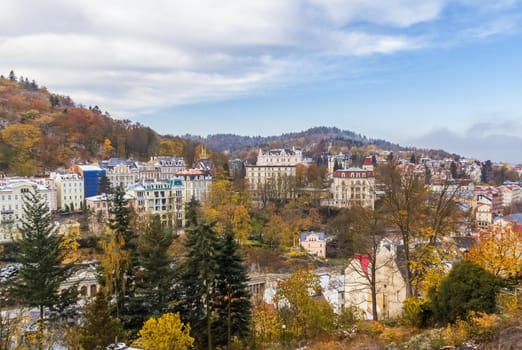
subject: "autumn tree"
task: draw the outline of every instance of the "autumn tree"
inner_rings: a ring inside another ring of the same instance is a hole
[[[470,261],[483,268],[494,275],[503,278],[515,277],[521,271],[522,265],[522,236],[514,230],[514,224],[510,224],[505,226],[499,225],[491,225],[488,229],[481,232],[477,243],[473,245],[465,256],[466,260]]]
[[[318,277],[306,270],[298,270],[287,279],[279,282],[274,301],[278,309],[280,317],[286,329],[290,334],[293,339],[306,340],[331,331],[334,325],[334,314],[330,305],[325,300],[315,300],[314,295],[320,293],[321,289]]]
[[[163,139],[165,140],[161,140],[157,149],[157,154],[160,156],[182,156],[183,154],[184,148],[184,144],[182,140],[178,139]]]
[[[276,310],[272,305],[261,302],[254,305],[252,311],[251,325],[252,333],[252,345],[254,349],[262,349],[269,348],[269,344],[279,344],[281,339],[282,322]]]
[[[24,195],[24,216],[21,221],[20,232],[20,238],[15,241],[16,247],[16,259],[21,265],[11,289],[12,295],[23,305],[37,308],[39,312],[37,331],[37,349],[43,349],[43,339],[47,319],[46,312],[62,314],[66,313],[76,301],[78,292],[76,284],[60,291],[61,284],[71,275],[73,266],[63,262],[66,253],[61,243],[62,237],[56,234],[56,227],[52,219],[50,211],[44,199],[35,190]]]
[[[213,181],[210,193],[205,202],[204,213],[206,217],[209,221],[216,221],[215,229],[218,234],[223,235],[229,227],[234,233],[239,242],[245,242],[252,229],[250,214],[248,210],[248,203],[245,194],[234,190],[230,181],[224,179]]]
[[[263,240],[271,245],[281,245],[289,247],[291,246],[294,238],[294,233],[288,222],[278,215],[276,214],[271,216],[270,220],[265,224]]]
[[[9,170],[12,174],[23,176],[32,176],[37,172],[36,151],[42,136],[39,128],[29,124],[14,124],[9,126],[0,132],[1,139],[9,148],[8,164]]]
[[[389,223],[395,228],[399,230],[404,247],[405,270],[406,290],[408,297],[416,295],[416,284],[423,279],[423,275],[434,265],[434,257],[438,257],[441,262],[446,259],[445,255],[446,249],[439,246],[440,242],[444,241],[444,237],[453,230],[458,220],[459,211],[457,203],[459,189],[452,189],[448,182],[439,193],[433,193],[425,186],[422,178],[414,173],[400,168],[392,157],[385,166],[379,169],[379,174],[384,185],[384,194],[382,198],[383,209],[387,215]]]
[[[372,303],[372,314],[373,320],[378,320],[377,298],[378,284],[377,275],[378,271],[390,265],[391,261],[386,257],[383,259],[379,257],[379,249],[381,240],[384,236],[384,218],[381,212],[358,206],[351,208],[351,213],[354,219],[349,227],[349,231],[355,236],[359,237],[355,242],[355,249],[362,254],[362,258],[352,258],[348,266],[361,278],[355,279],[360,282],[350,281],[346,282],[352,284],[355,289],[366,290],[370,290],[370,299]],[[368,261],[367,266],[364,266],[363,259]]]
[[[112,154],[113,148],[111,140],[109,138],[105,138],[103,144],[102,148],[103,154],[104,159],[110,158],[111,154]]]
[[[100,262],[104,286],[107,290],[108,296],[115,300],[115,310],[116,318],[120,318],[122,308],[123,308],[124,299],[127,289],[127,272],[130,266],[130,255],[123,245],[125,245],[123,237],[120,235],[110,235],[100,242],[103,252]]]
[[[142,328],[139,332],[139,339],[136,343],[145,350],[184,350],[192,348],[194,343],[194,338],[190,336],[191,328],[189,324],[185,324],[181,321],[179,313],[167,313],[157,318],[151,318],[145,322]]]

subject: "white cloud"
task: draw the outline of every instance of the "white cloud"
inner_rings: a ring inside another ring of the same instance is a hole
[[[159,0],[147,2],[140,0],[107,1],[103,0],[50,0],[45,2],[33,0],[1,0],[0,5],[0,70],[5,74],[12,69],[47,86],[53,91],[69,95],[79,102],[92,105],[97,104],[115,114],[148,112],[173,105],[210,100],[231,98],[309,79],[315,79],[332,66],[325,66],[324,57],[344,58],[396,53],[429,45],[420,35],[409,32],[410,26],[438,21],[451,0],[290,0],[286,1],[248,0],[195,1],[189,0]],[[504,17],[486,27],[465,34],[472,36],[489,36],[517,26],[517,17]],[[503,0],[501,10],[512,6],[509,0]],[[466,0],[459,0],[464,6],[477,7]],[[481,0],[479,7],[492,6]]]
[[[437,128],[420,137],[411,140],[406,143],[420,147],[440,149],[459,154],[463,156],[470,156],[475,157],[481,160],[504,161],[510,162],[514,164],[518,164],[522,163],[522,157],[519,150],[522,149],[522,136],[521,138],[522,124],[516,120],[506,120],[498,119],[494,122],[489,121],[483,122],[478,122],[469,126],[465,132],[459,133],[453,131],[446,127]]]

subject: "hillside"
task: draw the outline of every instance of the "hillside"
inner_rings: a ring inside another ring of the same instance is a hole
[[[41,175],[62,167],[66,167],[75,162],[91,162],[110,157],[133,158],[139,160],[146,160],[152,155],[184,155],[189,165],[193,162],[196,146],[191,142],[173,137],[162,137],[150,128],[130,121],[113,119],[108,112],[103,112],[96,106],[87,108],[77,104],[69,97],[51,93],[45,87],[41,87],[34,81],[21,77],[17,78],[12,71],[7,78],[0,76],[0,172],[10,175]]]
[[[307,130],[299,132],[287,133],[275,136],[242,136],[231,134],[215,134],[204,137],[193,135],[187,135],[181,136],[185,139],[200,143],[204,143],[214,150],[228,154],[233,158],[249,159],[255,157],[254,149],[259,148],[275,148],[296,146],[302,148],[307,156],[316,159],[330,148],[333,152],[350,150],[354,147],[359,148],[367,148],[371,146],[375,148],[396,152],[404,151],[407,152],[415,152],[421,154],[428,154],[433,157],[458,157],[457,155],[451,154],[442,150],[425,150],[409,147],[401,147],[401,146],[382,139],[373,139],[349,130],[342,130],[335,127],[323,127],[311,128]]]
[[[11,72],[8,77],[0,76],[0,172],[9,175],[42,175],[74,163],[93,162],[111,157],[132,158],[143,161],[154,155],[174,155],[183,156],[187,164],[191,165],[197,157],[198,144],[205,144],[217,166],[226,168],[227,156],[255,162],[258,148],[299,147],[303,149],[306,156],[318,160],[324,152],[347,152],[356,150],[361,157],[371,148],[376,148],[393,151],[410,151],[438,156],[449,156],[447,152],[402,147],[384,140],[368,138],[355,132],[331,127],[317,127],[302,131],[267,137],[226,134],[210,135],[204,138],[196,135],[172,136],[163,136],[148,127],[126,120],[113,119],[108,112],[102,112],[98,106],[85,107],[76,103],[68,96],[57,95],[38,85],[35,81],[20,77]]]

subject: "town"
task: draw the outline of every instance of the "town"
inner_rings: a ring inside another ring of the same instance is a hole
[[[433,158],[412,152],[394,152],[374,149],[356,165],[351,153],[322,153],[319,158],[324,160],[324,174],[316,186],[308,181],[296,181],[299,176],[307,178],[310,168],[317,167],[317,162],[297,147],[287,148],[259,149],[255,164],[239,159],[230,160],[228,174],[216,168],[203,145],[192,167],[186,167],[184,158],[179,156],[153,156],[145,162],[112,158],[95,163],[73,165],[64,171],[51,173],[46,177],[3,177],[0,182],[2,218],[1,233],[2,243],[17,242],[21,223],[27,221],[24,198],[30,192],[42,198],[53,217],[58,235],[79,239],[88,237],[101,238],[109,233],[107,224],[114,214],[114,189],[118,188],[137,222],[145,223],[155,216],[164,227],[170,227],[176,236],[184,237],[186,229],[190,227],[189,208],[192,201],[200,202],[205,208],[217,200],[223,205],[233,205],[230,198],[215,198],[220,186],[225,186],[228,193],[221,195],[230,197],[234,182],[244,184],[239,195],[252,200],[248,206],[261,210],[284,203],[308,203],[308,218],[325,209],[350,212],[361,217],[371,213],[392,195],[392,178],[386,179],[386,169],[395,171],[399,177],[397,186],[401,187],[414,180],[423,186],[421,205],[431,197],[441,201],[438,205],[451,205],[451,213],[441,214],[440,220],[455,220],[430,237],[391,223],[377,231],[369,230],[366,237],[351,247],[352,254],[341,264],[331,264],[339,255],[339,237],[334,234],[333,225],[324,225],[319,222],[297,225],[287,233],[283,223],[271,234],[270,219],[259,234],[258,242],[265,242],[283,254],[308,254],[316,267],[308,271],[318,278],[320,288],[316,291],[338,316],[350,309],[354,317],[371,320],[391,320],[404,318],[404,306],[412,296],[421,296],[428,291],[419,279],[427,278],[426,274],[433,262],[421,262],[425,257],[416,257],[426,270],[422,273],[404,265],[404,244],[407,237],[413,253],[432,245],[431,259],[441,259],[437,268],[447,271],[468,252],[489,239],[507,240],[506,234],[514,234],[514,246],[504,248],[515,260],[512,272],[496,271],[505,277],[518,271],[522,257],[521,166],[484,162],[474,159]],[[247,285],[252,305],[280,307],[279,285],[292,277],[292,271],[270,271],[253,264],[249,269]],[[61,287],[75,285],[83,304],[94,299],[102,287],[97,276],[99,262],[95,260],[76,262],[81,266]],[[249,214],[233,227],[238,241],[255,240]],[[4,283],[16,275],[16,271],[7,274],[15,265],[7,265],[2,273]],[[238,227],[246,222],[248,229],[241,238]],[[508,269],[503,261],[495,268]],[[354,218],[343,225],[357,225]],[[372,224],[367,222],[368,227],[359,229],[363,234]],[[447,251],[439,256],[441,246]],[[406,187],[399,191],[415,191]],[[514,288],[515,295],[521,290]]]

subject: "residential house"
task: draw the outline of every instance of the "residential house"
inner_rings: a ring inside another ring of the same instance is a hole
[[[377,312],[379,319],[396,318],[402,313],[403,302],[406,298],[406,284],[403,254],[400,253],[402,248],[397,242],[391,239],[385,238],[380,243],[376,256],[376,272],[375,283]],[[345,307],[355,307],[361,311],[367,319],[372,319],[372,296],[370,284],[371,270],[371,258],[367,255],[356,254],[349,262],[348,266],[345,270],[344,286],[345,300]]]
[[[316,256],[320,258],[326,258],[326,243],[325,236],[324,232],[316,232],[313,231],[309,232],[300,232],[300,246],[304,249],[310,254]]]

